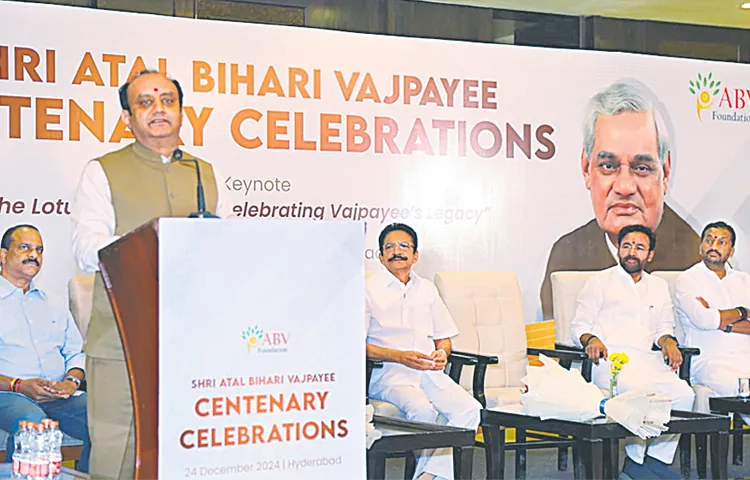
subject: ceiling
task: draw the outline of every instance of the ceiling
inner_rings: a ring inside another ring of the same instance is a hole
[[[750,9],[741,9],[740,5],[744,0],[426,0],[434,2],[478,6],[514,10],[564,14],[580,16],[598,16],[710,25],[750,29]]]

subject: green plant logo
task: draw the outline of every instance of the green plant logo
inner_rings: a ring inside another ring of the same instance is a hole
[[[689,90],[696,98],[696,109],[698,117],[702,122],[701,113],[702,111],[709,108],[713,105],[715,97],[719,94],[721,82],[713,78],[712,73],[710,73],[706,76],[702,75],[699,73],[696,81],[690,80],[689,83],[690,85]]]
[[[248,328],[242,332],[242,339],[245,340],[248,352],[251,352],[253,348],[259,345],[264,335],[264,331],[256,325]]]

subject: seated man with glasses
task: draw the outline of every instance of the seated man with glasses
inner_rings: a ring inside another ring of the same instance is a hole
[[[451,338],[459,333],[450,313],[440,297],[433,283],[415,274],[411,269],[419,258],[417,233],[406,224],[390,224],[379,235],[379,259],[384,267],[367,281],[366,292],[367,357],[384,361],[384,368],[373,371],[369,389],[370,398],[395,404],[409,420],[432,423],[436,423],[439,414],[443,415],[451,426],[476,429],[479,425],[481,405],[472,396],[443,373],[451,347]],[[419,480],[438,478],[453,479],[452,449],[442,448],[434,451],[426,451],[420,456],[415,475]]]

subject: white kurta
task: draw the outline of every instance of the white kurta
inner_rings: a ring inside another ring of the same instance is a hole
[[[622,393],[634,389],[648,389],[672,398],[672,408],[679,410],[692,410],[694,394],[689,385],[678,377],[664,362],[661,352],[652,352],[651,347],[664,335],[673,335],[674,317],[668,285],[664,280],[644,272],[640,281],[635,283],[632,278],[621,266],[617,265],[593,275],[586,283],[578,296],[576,311],[571,327],[571,336],[576,345],[581,346],[580,336],[587,333],[597,336],[607,348],[610,355],[616,352],[627,353],[630,360],[618,376],[618,391]],[[653,441],[648,448],[648,455],[665,463],[671,463],[678,444],[678,435],[662,435]],[[592,372],[593,381],[601,388],[608,389],[611,377],[609,361],[600,360]],[[642,464],[646,453],[646,442],[638,438],[626,441],[626,452],[631,459]]]
[[[434,340],[453,337],[459,332],[447,308],[440,297],[434,284],[412,272],[406,286],[383,267],[367,281],[366,296],[367,344],[403,351],[417,351],[429,355],[435,350]],[[382,369],[374,369],[370,383],[369,394],[371,398],[392,403],[402,410],[409,420],[435,423],[440,413],[448,420],[448,425],[473,429],[477,429],[480,419],[481,405],[467,392],[441,371],[425,371],[415,370],[398,363],[386,362]],[[448,447],[421,454],[415,476],[427,472],[442,478],[453,479],[452,451]]]
[[[750,275],[734,270],[727,266],[725,278],[721,279],[701,261],[677,277],[676,286],[676,312],[684,332],[686,345],[700,348],[701,354],[693,358],[691,367],[692,381],[711,388],[717,396],[735,396],[738,392],[738,377],[750,377],[750,335],[738,333],[727,333],[718,329],[720,322],[720,310],[731,309],[739,306],[750,307]],[[708,303],[710,308],[705,308],[696,298],[701,297]]]

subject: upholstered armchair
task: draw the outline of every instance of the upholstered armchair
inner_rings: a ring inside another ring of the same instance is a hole
[[[533,348],[528,348],[520,287],[516,275],[511,272],[439,272],[435,278],[435,283],[460,332],[453,340],[454,353],[477,359],[476,366],[461,365],[463,370],[458,382],[473,395],[486,409],[501,409],[505,406],[519,404],[524,387],[522,381],[529,363],[528,356],[543,353],[548,356],[558,358],[563,366],[569,367],[573,361],[582,361],[587,357],[581,352],[563,351]],[[570,444],[568,440],[540,432],[529,433],[517,428],[516,442],[507,444],[506,448],[516,450],[516,464],[525,469],[525,450],[529,448],[559,448],[558,467],[561,471],[567,468],[567,449]],[[541,441],[526,441],[533,438]]]

